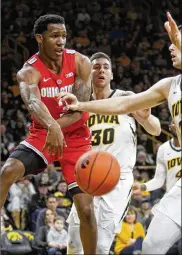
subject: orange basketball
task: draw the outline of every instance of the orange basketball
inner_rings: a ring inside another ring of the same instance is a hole
[[[100,151],[90,151],[85,153],[78,159],[78,160],[75,167],[76,177],[77,182],[80,188],[81,189],[85,192],[94,196],[104,195],[105,194],[109,192],[115,187],[119,180],[120,176],[120,166],[116,158],[109,153],[108,152]]]

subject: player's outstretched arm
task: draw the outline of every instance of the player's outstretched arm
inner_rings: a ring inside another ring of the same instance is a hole
[[[46,106],[41,100],[40,91],[39,93],[38,85],[40,77],[40,75],[38,71],[37,71],[32,67],[28,65],[28,66],[25,65],[17,74],[17,79],[19,84],[21,96],[23,101],[24,101],[26,107],[29,112],[44,128],[48,130],[47,139],[45,146],[46,147],[42,149],[48,148],[49,153],[52,154],[62,154],[62,151],[64,142],[64,138],[59,125],[52,117],[49,111]]]
[[[139,124],[142,125],[145,130],[150,134],[155,136],[159,136],[161,132],[161,127],[160,122],[158,118],[151,114],[151,110],[149,107],[148,109],[140,110],[131,113],[132,115]],[[121,96],[134,95],[135,93],[130,91],[126,91],[122,93]]]
[[[130,96],[113,98],[99,100],[87,102],[79,102],[75,96],[68,93],[60,93],[59,97],[63,100],[69,101],[68,109],[76,111],[80,111],[91,112],[101,114],[115,115],[116,114],[126,114],[131,113],[136,111],[153,107],[159,105],[167,99],[170,87],[173,77],[169,77],[171,78],[166,78],[161,80],[151,87],[151,88],[144,92]]]
[[[158,189],[162,187],[165,181],[166,177],[167,171],[164,161],[164,155],[163,148],[164,147],[160,146],[157,155],[157,162],[155,174],[153,178],[149,181],[145,183],[134,183],[133,186],[133,194],[137,194],[141,192],[142,191],[152,191]]]

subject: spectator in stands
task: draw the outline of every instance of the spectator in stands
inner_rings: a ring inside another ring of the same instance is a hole
[[[56,170],[53,164],[49,164],[46,170],[47,174],[48,172],[49,182],[49,186],[48,188],[49,192],[53,193],[57,190],[57,186],[59,182],[60,178],[60,173],[57,171]]]
[[[27,216],[28,220],[28,226],[29,230],[33,231],[34,232],[35,230],[37,217],[41,209],[45,208],[46,206],[46,201],[48,194],[48,186],[40,183],[38,186],[37,191],[37,193],[33,195],[31,200],[28,205],[28,212]]]
[[[4,232],[13,230],[10,218],[8,217],[6,213],[4,208],[2,208],[0,212],[0,218],[1,216],[0,221],[0,234],[1,236]]]
[[[60,179],[60,174],[55,170],[54,165],[48,165],[47,169],[43,172],[40,174],[36,176],[35,177],[35,181],[38,188],[39,182],[42,185],[46,185],[48,187],[48,191],[51,193],[53,193],[55,192]]]
[[[24,216],[25,211],[27,208],[28,204],[32,197],[36,192],[34,187],[32,183],[28,180],[25,178],[24,178],[11,186],[9,192],[9,203],[7,208],[9,212],[10,212],[15,224],[16,228],[19,229],[24,229],[25,227],[26,221],[25,216],[22,221],[21,214],[21,212]]]
[[[145,236],[145,232],[143,227],[141,223],[137,222],[137,214],[134,208],[130,207],[124,220],[122,224],[121,232],[120,233],[116,235],[116,239],[115,248],[114,247],[115,254],[141,254],[142,244],[143,240]]]
[[[52,210],[48,209],[46,209],[44,217],[44,225],[39,228],[35,236],[35,243],[39,248],[43,248],[41,254],[45,254],[43,253],[47,250],[46,248],[48,247],[47,236],[50,229],[50,228],[54,226],[54,222],[56,217],[56,215]]]
[[[62,208],[58,208],[58,205],[57,200],[55,196],[51,194],[47,199],[46,204],[47,208],[42,209],[39,213],[36,221],[36,233],[38,233],[39,228],[44,225],[45,225],[44,221],[46,209],[49,209],[53,211],[53,213],[59,216],[61,216],[65,219],[66,219],[66,215],[65,214],[61,209]]]
[[[16,39],[17,42],[23,45],[26,44],[27,40],[25,36],[23,31],[22,30],[19,34],[19,35]]]
[[[68,236],[67,232],[64,228],[64,218],[60,217],[56,217],[56,218],[54,221],[54,226],[50,228],[50,229],[47,236],[47,240],[49,248],[48,251],[48,255],[56,255],[60,254],[61,255],[64,250],[64,254],[67,246]],[[60,252],[60,253],[57,252],[61,251]]]
[[[49,176],[47,172],[45,171],[41,173],[40,176],[40,184],[43,185],[49,186]]]
[[[145,234],[151,221],[153,216],[151,210],[152,208],[150,202],[148,200],[144,199],[141,204],[141,209],[140,214],[141,212],[141,218],[140,222],[143,226],[145,231]]]
[[[57,190],[57,191],[61,192],[64,196],[64,197],[68,198],[72,200],[72,198],[68,190],[68,186],[66,182],[63,180],[62,180],[58,183]]]
[[[143,166],[151,165],[147,162],[147,153],[143,151],[139,151],[141,152],[138,152],[137,157],[136,164],[137,168],[139,165],[141,170],[142,165]]]
[[[91,19],[89,14],[87,13],[85,8],[84,8],[80,11],[82,12],[79,12],[77,16],[76,23],[86,23],[87,24],[90,20]]]
[[[63,212],[65,213],[66,217],[67,218],[70,212],[72,204],[72,199],[70,199],[64,196],[65,195],[61,192],[58,191],[54,193],[55,196],[57,200],[58,208],[60,208],[62,211]]]

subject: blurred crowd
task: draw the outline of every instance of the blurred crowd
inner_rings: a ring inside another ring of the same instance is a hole
[[[172,66],[168,49],[169,41],[163,26],[166,19],[165,11],[170,10],[177,21],[180,15],[179,0],[164,1],[140,0],[136,1],[132,0],[125,1],[119,0],[112,1],[108,0],[92,1],[88,4],[84,1],[46,0],[14,0],[16,1],[7,0],[2,3],[2,41],[1,56],[2,60],[1,129],[1,159],[3,163],[15,147],[26,136],[30,123],[30,117],[21,99],[16,77],[17,70],[23,65],[25,56],[24,51],[28,52],[28,57],[38,51],[37,45],[32,35],[33,24],[39,16],[48,13],[59,14],[65,18],[68,33],[67,42],[67,48],[72,48],[88,56],[98,51],[106,52],[111,58],[114,77],[112,84],[112,88],[134,91],[136,94],[147,89],[162,78],[175,75],[178,73]],[[65,242],[67,227],[66,220],[72,204],[72,200],[67,189],[67,185],[60,171],[56,171],[60,165],[49,165],[45,172],[35,176],[29,176],[11,186],[5,207],[1,212],[1,227],[2,232],[12,229],[28,230],[37,234],[38,246],[46,248],[49,253],[54,252],[57,246],[47,248],[47,240],[46,235],[51,226],[59,228],[63,238],[61,251],[65,252]],[[137,161],[134,171],[135,180],[145,182],[153,177],[157,150],[160,144],[166,141],[167,137],[163,132],[154,143],[141,127],[137,131],[140,135],[138,139]],[[151,207],[159,201],[165,192],[165,186],[153,192],[146,192],[132,198],[130,214],[137,214],[135,220],[143,225],[142,235],[145,235],[148,226],[152,218]],[[168,131],[169,115],[167,104],[163,104],[153,110],[153,114],[159,117],[163,129]]]

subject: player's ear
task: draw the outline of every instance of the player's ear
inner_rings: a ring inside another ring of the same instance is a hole
[[[41,44],[43,39],[42,35],[41,34],[37,34],[36,33],[35,38],[38,44]]]

